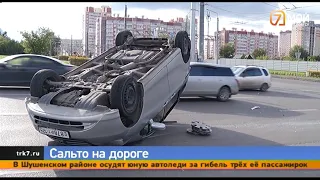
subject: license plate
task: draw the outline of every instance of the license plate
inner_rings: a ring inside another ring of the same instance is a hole
[[[66,138],[68,139],[69,138],[69,134],[68,132],[55,129],[47,128],[43,127],[39,127],[39,132],[43,134],[57,137]]]

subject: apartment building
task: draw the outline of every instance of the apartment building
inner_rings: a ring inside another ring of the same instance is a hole
[[[252,31],[248,31],[241,29],[240,31],[235,28],[231,30],[226,30],[224,27],[223,30],[219,32],[219,49],[223,46],[228,43],[230,43],[234,44],[235,50],[235,55],[240,56],[244,54],[246,55],[251,54],[252,54],[254,50],[260,48],[266,50],[267,54],[267,56],[271,58],[278,57],[278,36],[274,35],[270,33],[256,32]]]
[[[314,41],[313,56],[319,56],[320,54],[320,27],[315,27]]]
[[[287,30],[288,31],[282,31],[280,32],[279,43],[279,57],[289,56],[289,54],[291,47],[291,31]]]
[[[159,19],[150,19],[143,17],[145,16],[139,17],[132,17],[128,16],[127,18],[121,17],[118,15],[114,14],[111,16],[107,16],[101,17],[96,19],[95,31],[95,35],[96,39],[95,40],[95,56],[100,54],[110,48],[115,46],[116,35],[120,32],[126,29],[131,31],[135,37],[166,37],[173,36],[179,31],[183,30],[190,31],[190,23],[188,18],[181,18],[173,19],[169,22],[165,22]],[[196,30],[197,33],[197,27]]]
[[[308,22],[304,22],[293,24],[292,28],[291,43],[291,47],[295,46],[296,45],[302,46],[311,56],[315,56],[319,55],[320,44],[319,43],[319,32],[320,24],[315,24],[314,21],[310,21]]]
[[[61,46],[60,44],[61,49],[60,54],[63,55],[71,55],[75,53],[79,55],[82,55],[83,53],[83,47],[82,40],[80,39],[61,39]]]
[[[88,7],[87,6],[85,10],[85,14],[83,17],[83,46],[84,54],[89,56],[90,55],[94,54],[96,50],[96,41],[100,38],[95,36],[97,36],[96,30],[100,28],[101,27],[97,27],[97,21],[102,17],[106,17],[111,16],[112,11],[110,7],[106,6],[102,6],[101,8]]]
[[[204,50],[204,59],[214,59],[215,50],[214,47],[215,47],[214,45],[215,41],[213,37],[208,37],[204,39],[204,45],[205,43]]]

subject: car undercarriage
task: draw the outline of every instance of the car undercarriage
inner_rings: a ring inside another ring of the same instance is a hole
[[[190,57],[190,39],[188,39],[188,35],[184,30],[177,33],[175,40],[158,38],[134,38],[129,30],[118,33],[116,40],[116,46],[67,73],[62,76],[57,75],[54,71],[45,69],[38,72],[33,77],[30,88],[31,97],[39,98],[39,103],[89,110],[94,110],[98,108],[114,109],[118,109],[121,116],[121,120],[126,127],[132,126],[139,120],[142,110],[143,104],[144,88],[140,80],[147,77],[151,70],[158,66],[168,56],[173,53],[174,49],[180,48],[183,61],[187,63]]]

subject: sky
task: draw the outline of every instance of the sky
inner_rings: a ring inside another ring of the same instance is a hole
[[[93,7],[110,6],[114,14],[118,14],[123,17],[125,2],[87,3],[82,2],[72,3],[68,3],[58,2],[54,3],[45,2],[11,3],[7,2],[5,3],[0,3],[0,29],[7,32],[8,36],[18,41],[22,40],[21,31],[27,31],[36,30],[40,27],[48,27],[63,39],[78,39],[82,39],[82,28],[83,16],[85,12],[85,7],[89,6]],[[205,16],[210,12],[209,30],[209,35],[213,35],[217,28],[217,13],[219,17],[219,31],[223,28],[229,29],[236,28],[240,30],[243,29],[249,31],[253,30],[257,32],[271,32],[278,35],[281,30],[291,30],[292,25],[295,21],[299,21],[299,16],[305,14],[309,15],[309,19],[314,21],[320,24],[320,14],[318,10],[320,7],[320,2],[303,3],[289,2],[282,3],[272,2],[257,2],[217,3],[209,2],[205,7]],[[165,2],[137,2],[135,3],[127,3],[128,15],[131,17],[144,15],[145,18],[154,19],[160,19],[166,21],[180,17],[191,16],[191,3],[175,2],[171,3]],[[269,20],[271,11],[281,9],[286,11],[288,17],[298,17],[294,19],[287,20],[286,25],[281,27],[271,25]],[[208,22],[205,18],[204,31],[207,36]],[[197,10],[196,15],[199,20],[199,2],[196,7]]]

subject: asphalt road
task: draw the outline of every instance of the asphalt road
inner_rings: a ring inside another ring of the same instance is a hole
[[[320,83],[281,79],[273,78],[273,86],[269,91],[264,93],[256,91],[245,91],[232,97],[231,101],[223,103],[218,102],[214,99],[183,98],[166,120],[171,121],[176,121],[179,123],[169,123],[165,131],[159,131],[150,138],[133,145],[154,146],[169,146],[173,145],[192,146],[268,146],[272,145],[287,146],[316,146],[320,145],[320,121],[319,117],[320,111]],[[0,145],[5,146],[35,146],[60,145],[34,130],[26,112],[24,105],[24,99],[28,94],[28,89],[11,89],[5,88],[0,90]],[[252,176],[320,176],[320,171],[208,171],[186,171],[182,170],[172,171],[112,171],[108,170],[94,171],[90,170],[84,171],[26,171],[0,170],[0,176],[13,177],[44,177],[83,177],[92,176],[115,177],[125,177],[170,176],[179,176],[192,177],[196,176],[211,177],[234,176],[232,177]],[[201,121],[213,127],[213,134],[208,137],[200,137],[191,135],[186,133],[189,123],[194,120]],[[253,106],[259,106],[259,108],[252,110]]]

